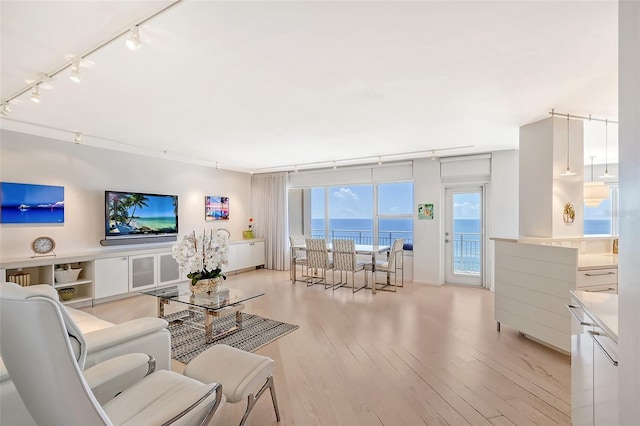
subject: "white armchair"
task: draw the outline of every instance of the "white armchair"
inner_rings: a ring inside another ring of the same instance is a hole
[[[157,370],[169,370],[171,365],[170,350],[170,334],[167,328],[167,322],[159,318],[141,318],[116,325],[98,318],[86,312],[60,305],[65,312],[76,325],[86,342],[86,359],[83,367],[88,368],[105,361],[125,354],[138,353],[148,354],[154,358]],[[16,390],[14,385],[4,365],[3,358],[0,359],[0,424],[21,425],[33,425],[34,421],[29,414]],[[0,283],[0,296],[6,291],[11,291],[18,288],[32,295],[42,295],[58,301],[58,294],[51,285],[38,285],[26,287],[21,287],[13,283]],[[23,314],[14,318],[8,318],[10,325],[22,319]],[[40,347],[40,351],[45,357],[48,349]]]
[[[214,383],[204,383],[171,371],[161,370],[145,376],[149,369],[151,357],[141,354],[131,354],[110,360],[106,369],[102,363],[84,371],[88,345],[83,334],[59,301],[56,295],[33,292],[19,286],[3,286],[0,295],[0,348],[5,365],[24,403],[37,424],[62,425],[163,424],[206,425],[224,401],[221,385]],[[94,393],[90,381],[98,384],[115,383],[124,372],[125,378],[135,382],[131,387],[111,387],[110,394]],[[102,404],[97,398],[106,400]]]

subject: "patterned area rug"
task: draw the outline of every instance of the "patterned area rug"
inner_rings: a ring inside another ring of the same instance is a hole
[[[166,316],[165,318],[169,323],[169,329],[171,337],[172,358],[186,364],[202,351],[216,344],[226,344],[247,351],[252,352],[269,343],[297,329],[298,326],[265,318],[255,315],[242,313],[242,329],[234,333],[215,340],[211,343],[205,343],[203,326],[198,328],[192,324],[203,324],[203,314],[199,312],[180,311]],[[230,315],[213,321],[214,335],[217,331],[229,330],[235,323],[235,315]]]

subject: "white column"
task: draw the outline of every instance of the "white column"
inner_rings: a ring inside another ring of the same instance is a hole
[[[640,161],[640,4],[637,0],[619,1],[619,150],[620,202],[619,310],[619,425],[637,424],[640,417],[640,320],[640,171]]]

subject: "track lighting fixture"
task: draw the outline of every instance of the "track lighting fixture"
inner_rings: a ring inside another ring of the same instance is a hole
[[[140,39],[139,28],[140,27],[136,25],[130,29],[129,36],[126,42],[127,47],[131,50],[135,50],[141,47],[142,43]]]
[[[73,82],[79,83],[81,81],[80,70],[80,63],[78,58],[77,58],[73,60],[71,73],[70,78]]]
[[[32,102],[38,103],[41,101],[39,93],[39,85],[34,85],[33,88],[30,99],[31,99]]]
[[[434,151],[432,151],[431,156],[432,157],[430,157],[432,161],[435,161],[439,158],[436,156],[436,152]]]
[[[337,166],[336,161],[333,161],[333,169],[336,170],[337,168]]]
[[[4,116],[5,116],[12,112],[12,111],[8,102],[3,104],[1,109],[0,110],[0,114]]]
[[[570,121],[570,115],[568,114],[566,115],[567,119],[567,144],[566,165],[566,170],[559,176],[571,176],[576,174],[577,173],[571,171],[570,168],[569,161],[570,163],[570,139],[569,135]]]
[[[80,144],[82,141],[82,133],[80,132],[76,132],[74,141],[76,144]]]
[[[607,178],[616,177],[608,172],[608,120],[605,120],[605,173],[599,177],[602,178]]]
[[[379,166],[382,165],[382,158],[380,155],[378,158],[378,163],[377,163]]]

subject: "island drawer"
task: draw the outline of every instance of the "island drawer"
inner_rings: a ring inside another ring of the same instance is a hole
[[[578,289],[584,289],[588,287],[608,285],[617,285],[618,281],[618,272],[617,268],[608,268],[604,269],[582,270],[578,271],[576,283]]]

